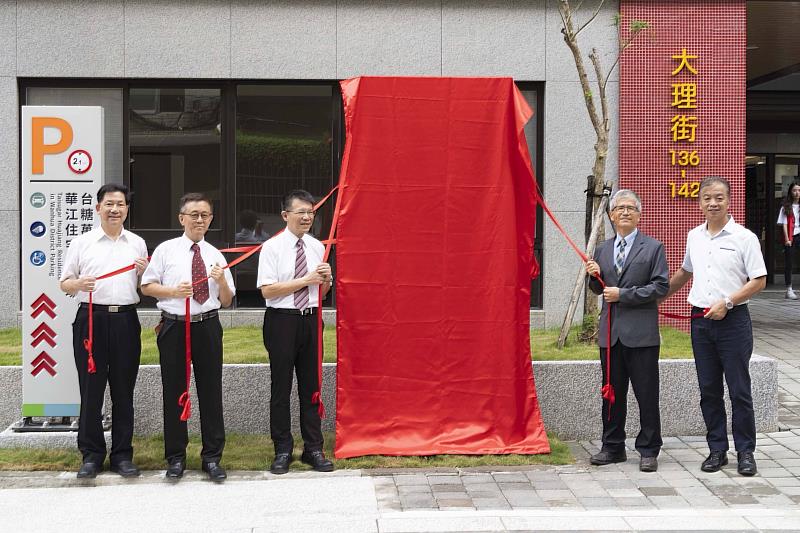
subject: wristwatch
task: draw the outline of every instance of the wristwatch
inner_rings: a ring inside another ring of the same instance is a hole
[[[727,310],[729,310],[733,309],[734,305],[732,301],[729,297],[726,296],[724,299],[725,305]]]

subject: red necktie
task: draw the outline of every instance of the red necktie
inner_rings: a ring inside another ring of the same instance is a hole
[[[296,245],[297,249],[295,269],[295,279],[301,278],[307,274],[307,267],[303,240],[298,240]],[[294,292],[294,302],[296,309],[303,310],[309,305],[309,291],[308,286],[305,286]]]
[[[209,286],[207,278],[207,273],[200,251],[199,245],[195,243],[190,247],[194,253],[192,261],[192,271],[193,297],[198,303],[202,304],[208,300],[209,296]]]

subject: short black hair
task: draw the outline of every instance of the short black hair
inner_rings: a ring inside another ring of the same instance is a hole
[[[282,209],[285,211],[289,210],[294,200],[297,199],[310,204],[313,206],[315,202],[314,201],[314,197],[308,192],[304,190],[299,189],[295,189],[290,192],[284,197]]]
[[[97,202],[100,203],[102,202],[106,194],[110,193],[121,192],[125,197],[126,204],[130,204],[131,200],[131,194],[128,187],[122,184],[114,183],[109,183],[101,186],[97,193]]]
[[[709,176],[702,179],[700,183],[698,191],[701,192],[705,187],[710,186],[716,183],[722,184],[725,187],[728,198],[730,195],[731,189],[729,181],[724,178],[719,176]]]
[[[182,196],[179,201],[179,212],[182,212],[185,205],[190,202],[204,202],[208,203],[211,208],[213,213],[213,206],[212,202],[208,196],[203,193],[195,192],[190,192],[192,193],[187,193]]]

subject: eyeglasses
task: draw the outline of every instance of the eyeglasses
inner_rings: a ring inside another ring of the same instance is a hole
[[[612,209],[612,211],[619,212],[629,212],[634,213],[639,212],[639,210],[636,206],[632,206],[624,205],[622,206],[617,206]]]
[[[194,220],[200,220],[209,219],[213,217],[213,213],[202,212],[198,212],[186,213],[182,212],[181,215],[186,216]]]
[[[314,211],[304,211],[300,210],[302,211],[287,211],[285,212],[290,213],[298,215],[302,217],[305,216],[312,217],[316,216]]]

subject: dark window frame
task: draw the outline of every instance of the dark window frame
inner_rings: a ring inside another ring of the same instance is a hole
[[[129,124],[130,88],[218,88],[221,92],[221,128],[222,132],[220,160],[220,203],[226,206],[236,201],[236,148],[235,144],[236,90],[238,85],[324,85],[333,86],[332,101],[333,108],[331,130],[335,144],[331,154],[332,160],[332,187],[338,182],[346,135],[340,85],[338,80],[318,80],[298,79],[276,80],[254,79],[185,79],[169,78],[147,79],[85,78],[29,78],[18,78],[18,101],[20,106],[26,105],[27,89],[33,87],[74,88],[105,88],[122,90],[124,112],[122,117],[123,141],[122,152],[128,159],[128,164],[123,164],[123,182],[130,186],[130,139]],[[543,172],[544,136],[545,84],[541,82],[517,81],[516,86],[523,91],[536,90],[535,115],[537,136],[535,174],[540,189],[544,191],[545,180]],[[534,251],[540,265],[540,276],[531,284],[531,309],[543,309],[544,247],[543,217],[541,209],[537,209]],[[223,234],[232,239],[237,223],[235,209],[226,209],[219,226]],[[335,294],[331,294],[328,305],[335,308]],[[216,243],[224,246],[233,245],[233,240]],[[21,136],[21,113],[18,122],[18,136]]]

